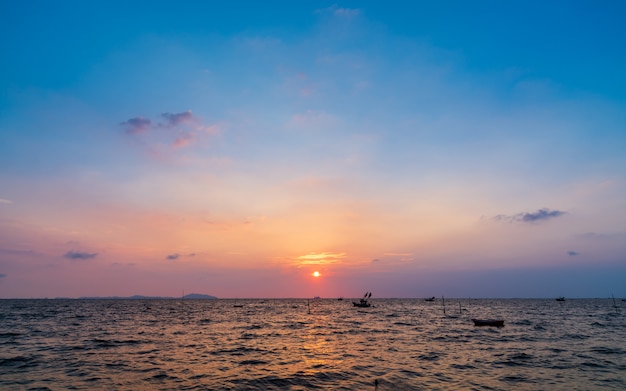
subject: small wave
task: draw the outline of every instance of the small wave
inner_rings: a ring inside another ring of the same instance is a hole
[[[418,359],[426,361],[436,361],[440,359],[441,358],[439,354],[433,352],[429,352],[429,353],[417,356]]]
[[[125,340],[114,340],[95,338],[84,342],[92,344],[98,348],[105,348],[121,346],[128,345],[135,345],[144,343],[144,341],[131,339]]]
[[[37,361],[37,357],[32,355],[20,355],[22,356],[17,356],[6,358],[0,358],[0,367],[10,367],[22,369],[35,367],[38,365]]]
[[[244,360],[239,362],[240,365],[264,365],[268,364],[268,362],[263,360],[249,359],[251,360]]]
[[[605,366],[596,361],[587,361],[579,364],[580,366],[592,368],[604,368]]]
[[[528,366],[532,365],[533,356],[527,354],[522,352],[523,353],[517,353],[510,355],[503,361],[499,361],[498,364],[506,366],[512,366],[510,367],[519,366]]]
[[[589,336],[578,334],[567,334],[562,337],[565,339],[580,340],[584,340],[590,337],[587,337]]]
[[[450,367],[456,369],[464,370],[471,369],[475,369],[476,367],[472,365],[468,364],[451,364]]]
[[[267,352],[266,350],[253,348],[243,347],[236,347],[238,348],[228,349],[222,349],[211,352],[210,353],[214,355],[228,355],[239,356],[246,355],[252,353],[259,353],[259,352],[263,353]]]
[[[626,352],[622,349],[617,347],[613,347],[615,348],[599,346],[601,347],[592,347],[590,352],[607,355],[611,355],[615,354],[618,355],[622,355]]]
[[[530,380],[522,376],[514,375],[506,375],[508,376],[501,377],[500,380],[505,382],[514,383],[527,383],[531,382]]]
[[[156,374],[145,380],[148,380],[146,381],[154,380],[163,381],[167,381],[178,380],[178,378],[177,377],[168,375],[166,372],[160,372]]]
[[[11,338],[18,337],[23,335],[22,333],[12,332],[3,332],[5,333],[0,333],[0,338]]]

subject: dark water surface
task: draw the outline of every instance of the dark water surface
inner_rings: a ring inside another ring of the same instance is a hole
[[[626,302],[616,302],[620,308],[614,309],[612,300],[467,300],[446,299],[447,313],[458,317],[444,317],[440,299],[434,302],[415,299],[390,299],[372,300],[373,308],[354,308],[349,300],[310,300],[283,299],[279,300],[59,300],[0,300],[0,390],[314,390],[571,390],[626,389]],[[504,328],[474,327],[471,317],[495,317],[505,319]],[[465,308],[459,315],[459,303]]]

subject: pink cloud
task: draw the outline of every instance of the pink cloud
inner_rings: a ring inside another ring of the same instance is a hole
[[[186,135],[176,138],[172,144],[171,143],[172,147],[177,148],[181,148],[191,144],[194,140],[194,136],[190,134],[186,134]]]

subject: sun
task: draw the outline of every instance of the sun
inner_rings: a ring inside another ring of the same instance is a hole
[[[316,278],[321,276],[320,272],[318,271],[314,271],[312,274],[313,277],[317,277]]]

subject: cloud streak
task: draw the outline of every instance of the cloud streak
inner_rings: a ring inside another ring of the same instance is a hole
[[[533,212],[524,212],[513,215],[498,215],[494,217],[494,220],[499,221],[515,222],[528,223],[534,223],[548,220],[556,218],[562,216],[566,214],[566,212],[557,210],[552,210],[547,208],[543,208]]]
[[[341,259],[346,257],[347,253],[308,253],[310,254],[303,255],[296,258],[297,264],[301,266],[306,265],[320,265],[331,264],[339,262]]]
[[[74,251],[68,251],[64,256],[65,258],[75,260],[85,260],[94,258],[99,254],[97,253],[93,253]]]

